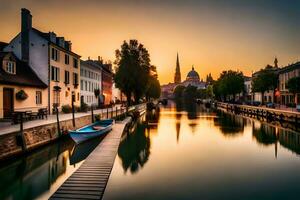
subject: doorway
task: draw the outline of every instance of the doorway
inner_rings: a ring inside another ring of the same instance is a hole
[[[11,88],[4,88],[3,91],[3,104],[4,118],[11,118],[13,110],[14,110],[14,90]]]

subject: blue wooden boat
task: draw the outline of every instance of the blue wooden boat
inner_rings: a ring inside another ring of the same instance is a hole
[[[112,126],[114,122],[114,120],[110,119],[106,120],[102,120],[86,126],[79,129],[73,131],[69,131],[69,133],[72,139],[78,144],[85,141],[93,138],[98,137],[107,133],[112,130]]]

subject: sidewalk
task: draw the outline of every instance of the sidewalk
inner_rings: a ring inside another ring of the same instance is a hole
[[[23,128],[26,129],[31,128],[56,122],[56,115],[48,115],[48,119],[40,119],[29,121],[27,121],[23,123]],[[0,135],[2,135],[18,131],[20,130],[20,124],[16,124],[12,125],[11,122],[0,122]],[[65,114],[61,113],[59,115],[59,120],[62,121],[72,119],[72,113]],[[77,117],[81,117],[91,115],[91,111],[87,111],[89,112],[79,113],[75,113],[75,120]],[[106,114],[107,110],[107,108],[104,109],[102,109],[94,110],[94,114],[102,114],[102,113]],[[110,112],[113,110],[115,112],[117,107],[119,111],[121,107],[121,105],[116,105],[111,108],[108,108],[109,113]]]

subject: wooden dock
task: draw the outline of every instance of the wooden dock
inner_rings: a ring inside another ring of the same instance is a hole
[[[123,132],[130,120],[130,118],[126,118],[123,122],[114,124],[113,129],[102,141],[95,149],[86,159],[76,172],[73,173],[60,187],[50,198],[51,199],[102,199],[106,185],[108,181],[114,162],[122,135]]]

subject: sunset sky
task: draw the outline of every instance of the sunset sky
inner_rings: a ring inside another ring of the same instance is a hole
[[[280,67],[300,60],[300,1],[296,0],[247,0],[163,0],[142,1],[110,0],[105,1],[91,0],[67,0],[63,1],[57,0],[48,1],[28,0],[0,0],[0,41],[9,42],[20,30],[20,9],[24,7],[30,10],[33,16],[33,26],[44,32],[53,31],[71,41],[73,45],[73,50],[85,59],[89,56],[95,60],[99,54],[106,60],[115,60],[115,50],[120,47],[123,40],[136,39],[143,43],[150,52],[152,63],[158,67],[159,78],[162,84],[173,81],[176,61],[176,52],[179,52],[182,76],[183,80],[193,64],[203,79],[210,71],[215,79],[221,71],[227,69],[239,69],[249,76],[254,71],[268,64],[273,64],[274,57],[277,55]]]

